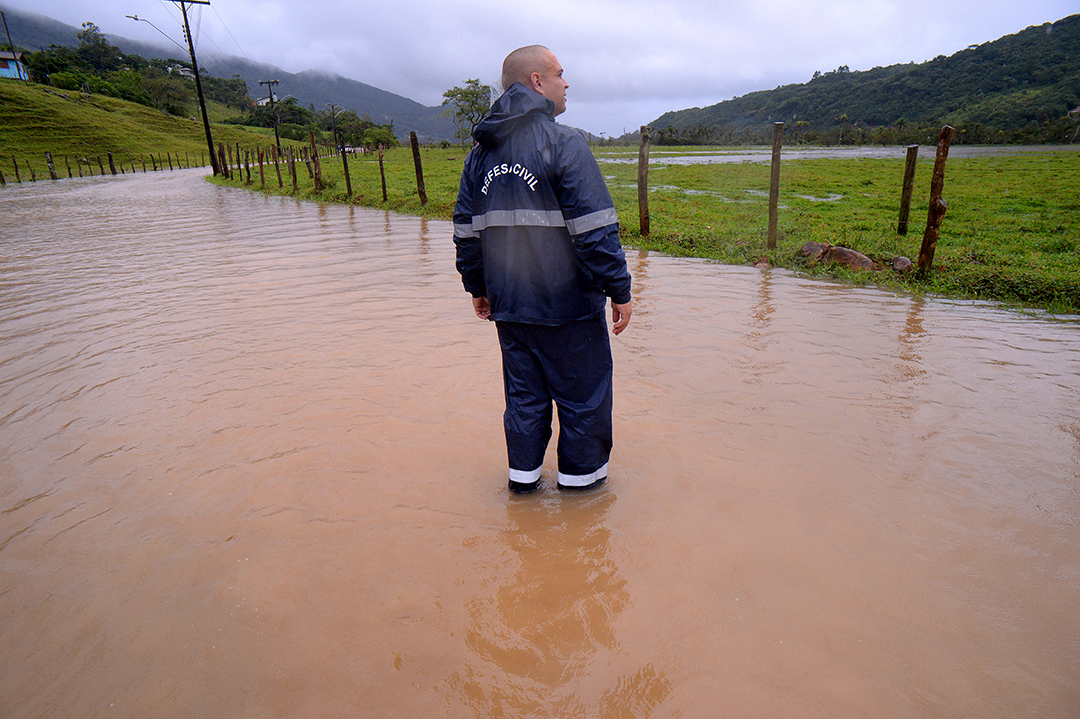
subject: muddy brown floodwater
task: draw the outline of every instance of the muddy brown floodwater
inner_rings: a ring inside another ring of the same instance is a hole
[[[190,717],[1077,717],[1080,708],[1080,319],[1028,316],[982,304],[946,302],[842,286],[781,273],[629,251],[638,304],[630,328],[616,340],[616,443],[609,486],[588,496],[507,496],[501,421],[501,382],[494,327],[475,318],[454,270],[450,224],[339,206],[325,207],[208,185],[201,170],[8,186],[0,194],[0,716],[15,719]]]

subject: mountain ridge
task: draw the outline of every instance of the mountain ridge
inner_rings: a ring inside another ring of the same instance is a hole
[[[397,136],[407,138],[410,131],[415,131],[422,141],[454,140],[456,128],[450,119],[438,117],[444,108],[440,106],[430,107],[396,94],[341,75],[314,70],[291,73],[272,65],[234,56],[209,60],[199,59],[200,69],[203,73],[227,79],[238,76],[248,84],[248,96],[255,99],[266,95],[258,81],[277,79],[276,96],[295,97],[300,104],[322,110],[332,104],[380,124],[393,123]],[[13,44],[30,52],[51,45],[77,46],[80,29],[40,14],[0,6],[6,16]],[[138,54],[148,58],[190,60],[187,51],[182,48],[157,45],[106,33],[106,39],[127,54]]]
[[[1067,142],[1077,126],[1066,117],[1080,101],[1080,14],[1037,26],[922,63],[900,64],[851,72],[845,65],[829,73],[816,73],[810,81],[754,92],[702,108],[691,108],[665,113],[651,123],[665,141],[725,142],[767,137],[774,122],[783,122],[809,141],[843,141],[846,130],[849,140],[903,142],[905,134],[919,136],[942,124],[951,124],[969,142]]]

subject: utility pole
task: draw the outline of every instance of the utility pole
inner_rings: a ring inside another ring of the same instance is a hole
[[[268,80],[266,81],[259,81],[259,85],[268,85],[269,101],[273,118],[276,145],[279,157],[283,155],[278,131],[278,118],[274,104],[274,87],[280,82],[277,80]]]
[[[327,104],[331,108],[332,126],[335,144],[340,153],[343,163],[343,169],[346,182],[347,192],[348,197],[352,197],[351,179],[349,173],[347,155],[344,144],[343,137],[339,138],[336,128],[336,120],[337,108],[336,104]]]
[[[209,0],[171,0],[179,5],[183,16],[185,34],[192,63],[205,133],[214,175],[219,175],[221,172],[214,148],[211,131],[201,84],[201,81],[187,15],[187,4],[193,4],[210,5]]]
[[[336,120],[337,108],[336,104],[326,104],[331,109],[332,131],[336,150],[340,144],[338,140],[338,136],[336,128]]]

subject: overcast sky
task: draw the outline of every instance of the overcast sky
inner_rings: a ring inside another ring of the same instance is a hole
[[[378,2],[351,0],[212,0],[211,6],[194,6],[200,60],[234,54],[290,71],[323,70],[360,81],[431,106],[441,104],[443,91],[474,77],[492,84],[497,82],[503,56],[518,46],[537,43],[550,47],[561,61],[569,84],[567,110],[559,121],[599,134],[618,136],[653,120],[666,111],[709,105],[757,90],[808,81],[815,70],[827,72],[845,64],[853,71],[905,62],[921,62],[1080,12],[1079,0],[533,0],[393,0]],[[178,6],[167,0],[2,0],[3,5],[42,14],[77,27],[87,20],[96,23],[104,33],[170,45],[152,26],[124,16],[144,17],[178,42],[183,42]]]

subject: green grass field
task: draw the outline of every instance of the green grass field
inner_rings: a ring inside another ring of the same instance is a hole
[[[950,206],[942,225],[933,271],[925,278],[897,274],[890,269],[862,272],[806,264],[796,255],[803,244],[812,241],[848,247],[864,253],[885,269],[896,255],[917,260],[925,223],[934,150],[922,148],[907,236],[896,234],[904,159],[787,160],[782,165],[778,247],[767,251],[769,164],[761,163],[650,166],[650,237],[638,233],[636,162],[621,164],[602,162],[609,155],[626,156],[626,148],[596,150],[619,214],[623,245],[738,264],[752,264],[764,259],[773,265],[861,284],[876,284],[912,292],[973,299],[987,299],[1059,313],[1080,313],[1080,194],[1077,189],[1080,172],[1080,152],[1053,152],[948,160],[944,196]],[[324,158],[321,163],[326,189],[317,195],[305,165],[298,164],[299,197],[324,202],[348,202],[433,218],[450,219],[466,150],[457,145],[448,149],[426,147],[421,150],[428,204],[419,202],[411,150],[398,147],[385,152],[388,201],[383,202],[377,157],[349,157],[354,197],[346,198],[341,158]],[[284,189],[279,189],[272,165],[265,168],[266,192],[294,194],[286,171]],[[256,167],[251,188],[261,189]]]
[[[48,176],[44,153],[51,152],[58,171],[66,178],[65,156],[74,169],[76,158],[104,157],[111,151],[117,163],[139,162],[140,154],[187,156],[193,165],[209,161],[203,124],[194,106],[195,118],[178,118],[144,106],[104,96],[52,89],[44,86],[13,81],[0,81],[0,168],[8,180],[14,180],[13,159],[20,165],[20,173],[25,174],[27,162],[39,179]],[[212,128],[214,141],[245,146],[273,141],[273,131],[214,124]],[[210,103],[207,111],[211,118],[234,114]]]

